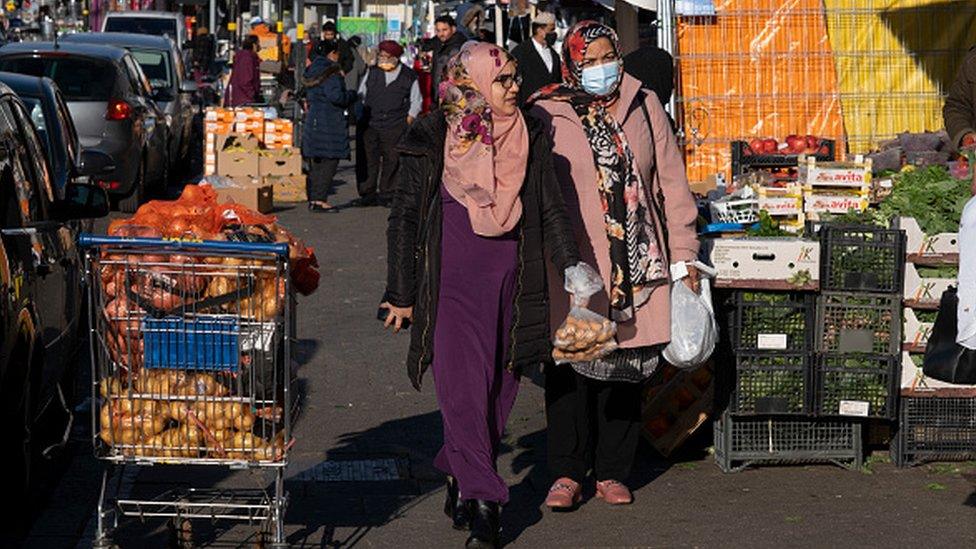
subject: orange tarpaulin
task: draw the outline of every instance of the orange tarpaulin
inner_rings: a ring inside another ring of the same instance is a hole
[[[822,2],[818,0],[721,0],[716,3],[716,17],[680,17],[678,23],[679,109],[683,114],[689,180],[700,181],[719,172],[730,176],[730,141],[755,137],[773,137],[781,140],[789,134],[810,134],[837,140],[838,153],[844,150],[844,129],[833,54],[830,47]]]

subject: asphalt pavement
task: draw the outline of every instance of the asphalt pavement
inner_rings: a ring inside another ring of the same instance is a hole
[[[298,347],[295,360],[302,404],[287,474],[290,500],[286,519],[289,543],[296,547],[462,547],[466,534],[452,530],[442,511],[444,492],[441,476],[430,463],[442,440],[440,419],[430,380],[421,393],[410,388],[404,365],[408,335],[384,333],[375,317],[385,278],[385,208],[345,209],[335,214],[311,213],[302,205],[284,206],[277,212],[281,223],[315,248],[323,269],[319,291],[298,301]],[[865,471],[851,471],[829,465],[766,467],[730,474],[720,472],[710,454],[709,433],[703,433],[674,461],[663,460],[642,443],[631,485],[636,492],[633,506],[611,507],[594,498],[592,483],[587,486],[584,506],[574,513],[553,514],[541,506],[551,480],[545,469],[545,424],[542,388],[526,377],[509,423],[498,467],[511,486],[511,502],[502,512],[503,540],[509,547],[819,547],[842,546],[885,547],[976,547],[976,487],[962,475],[976,471],[976,462],[898,469],[882,458],[873,458]],[[102,465],[93,459],[83,417],[71,445],[72,459],[32,528],[27,547],[89,547]],[[264,487],[270,479],[249,472],[156,466],[122,475],[122,491],[134,496],[151,496],[173,486]],[[189,533],[195,546],[253,546],[257,527],[201,521]],[[173,535],[160,520],[121,524],[114,540],[122,547],[166,547]],[[343,205],[355,198],[354,174],[348,163],[341,170],[334,204]]]

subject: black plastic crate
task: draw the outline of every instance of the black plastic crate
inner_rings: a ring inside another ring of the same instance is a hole
[[[765,353],[737,353],[735,389],[730,402],[730,410],[737,415],[772,414],[797,415],[807,415],[812,413],[811,367],[809,354]]]
[[[758,292],[738,291],[733,298],[735,313],[733,328],[733,347],[739,352],[768,351],[797,352],[808,352],[812,349],[815,315],[815,302],[814,295],[789,292]]]
[[[750,149],[747,141],[731,141],[732,177],[740,175],[750,169],[763,168],[775,168],[798,167],[799,154],[749,154]],[[814,157],[819,161],[835,161],[835,141],[828,139],[820,139],[820,147],[827,147],[827,154],[812,154],[806,156]]]
[[[906,238],[903,231],[869,226],[826,223],[821,228],[821,289],[827,291],[858,291],[897,294],[903,293],[906,246]]]
[[[901,467],[915,465],[929,461],[961,461],[976,459],[976,397],[905,397],[901,398],[898,431],[892,442],[892,455],[894,463]]]
[[[741,417],[725,412],[714,423],[714,442],[716,462],[723,472],[735,472],[751,465],[772,464],[833,463],[849,469],[857,469],[861,466],[863,453],[862,426],[860,420],[783,418],[767,417]]]
[[[896,419],[898,398],[900,385],[901,357],[893,355],[835,354],[818,355],[814,372],[815,393],[814,398],[814,410],[818,416],[847,416],[890,419]]]
[[[898,354],[902,349],[903,312],[901,295],[842,292],[824,292],[817,297],[816,334],[816,350],[821,353]]]

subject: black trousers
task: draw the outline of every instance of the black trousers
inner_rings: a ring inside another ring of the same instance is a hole
[[[382,198],[391,198],[396,186],[395,178],[398,165],[398,154],[395,147],[407,128],[406,122],[401,126],[390,128],[378,129],[367,125],[363,132],[363,146],[367,174],[366,179],[358,183],[358,192],[361,197],[378,196]]]
[[[581,483],[591,468],[597,481],[612,480],[623,482],[629,476],[635,455],[640,431],[641,413],[641,389],[644,384],[636,383],[599,381],[579,375],[567,364],[546,367],[545,395],[547,419],[547,440],[549,469],[554,478],[567,477]]]
[[[307,201],[326,201],[332,189],[334,179],[340,160],[328,158],[308,158],[309,169],[306,180]]]

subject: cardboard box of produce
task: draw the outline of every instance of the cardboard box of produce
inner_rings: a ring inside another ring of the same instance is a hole
[[[234,179],[248,179],[260,176],[259,151],[260,147],[258,139],[254,135],[231,134],[226,136],[219,136],[217,142],[217,156],[216,161],[218,174]]]
[[[912,308],[926,310],[938,310],[942,294],[951,286],[958,286],[958,275],[952,277],[952,272],[959,272],[953,268],[929,269],[920,271],[916,264],[909,263],[905,264],[905,278],[903,298],[906,306]]]
[[[711,256],[712,263],[718,272],[714,287],[724,288],[814,291],[819,289],[820,279],[820,241],[796,238],[745,237],[741,238],[721,238],[714,241]]]
[[[928,235],[923,232],[917,220],[912,217],[898,217],[898,227],[906,232],[907,246],[907,261],[922,265],[957,265],[959,260],[958,233],[941,233],[933,235]]]
[[[218,195],[219,201],[231,201],[245,206],[260,213],[268,213],[273,211],[273,207],[274,191],[272,186],[264,183],[260,180],[242,179],[235,179],[235,183],[238,183],[239,187],[226,187],[216,188]]]
[[[300,153],[294,149],[270,149],[261,151],[261,169],[262,175],[275,177],[292,176],[296,176],[301,175],[302,166]]]
[[[274,189],[274,199],[278,202],[286,203],[289,202],[303,202],[307,200],[305,181],[305,177],[300,175],[294,176],[265,176],[263,179],[265,185],[271,185]]]

